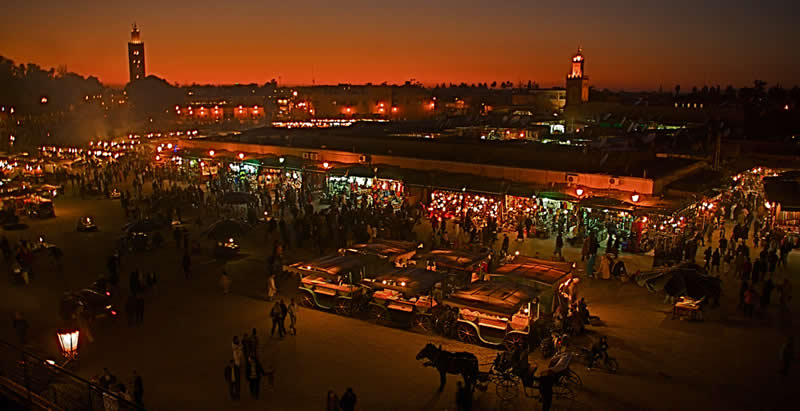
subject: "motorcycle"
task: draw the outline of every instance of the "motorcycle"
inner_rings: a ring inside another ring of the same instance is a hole
[[[599,364],[608,372],[613,374],[617,373],[619,366],[617,360],[606,353],[605,356],[601,354],[596,354],[589,348],[581,348],[581,356],[588,367],[590,363],[595,367]],[[605,357],[601,361],[600,357]]]

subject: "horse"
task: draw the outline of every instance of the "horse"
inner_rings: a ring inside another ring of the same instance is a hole
[[[429,360],[422,365],[433,367],[437,369],[440,375],[440,383],[439,392],[442,392],[446,382],[446,374],[453,374],[462,376],[468,390],[472,390],[477,380],[479,372],[478,367],[478,359],[474,354],[467,352],[451,352],[443,350],[441,346],[437,347],[429,342],[416,356],[417,360],[425,359]]]

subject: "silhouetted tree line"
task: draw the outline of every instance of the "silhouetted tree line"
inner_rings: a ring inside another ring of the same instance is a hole
[[[30,63],[17,65],[10,59],[0,56],[0,104],[10,107],[14,107],[16,112],[21,114],[40,114],[67,111],[84,100],[85,96],[101,94],[103,90],[103,86],[97,78],[92,76],[87,78],[67,71],[66,67],[62,66],[57,69],[51,68],[46,70],[35,64]],[[46,98],[46,103],[42,103],[42,98]]]

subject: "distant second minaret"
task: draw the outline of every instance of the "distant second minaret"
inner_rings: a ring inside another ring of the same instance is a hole
[[[588,89],[588,80],[589,80],[584,71],[584,67],[585,59],[582,53],[582,49],[580,47],[577,53],[572,58],[571,63],[571,70],[568,74],[566,80],[566,106],[574,106],[588,101],[589,96]]]
[[[141,41],[140,32],[135,22],[131,31],[131,37],[128,43],[129,80],[131,82],[145,78],[145,66],[144,43]]]

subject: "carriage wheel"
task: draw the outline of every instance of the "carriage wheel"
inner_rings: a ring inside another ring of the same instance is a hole
[[[557,384],[553,386],[553,394],[555,398],[571,400],[575,400],[575,393],[570,386],[562,384]]]
[[[300,300],[300,306],[308,308],[313,308],[315,307],[315,303],[313,298],[309,293],[305,292],[302,296]]]
[[[351,312],[351,305],[349,300],[344,299],[340,299],[336,301],[334,308],[334,312],[340,315],[350,316]]]
[[[387,313],[385,308],[374,305],[370,307],[369,315],[369,319],[374,322],[380,324],[384,323],[387,319]]]
[[[512,352],[515,348],[519,347],[523,347],[526,343],[526,336],[522,334],[516,333],[511,333],[513,334],[508,334],[505,338],[503,342],[506,351]]]
[[[582,388],[582,381],[579,375],[570,369],[567,369],[563,375],[561,379],[561,383],[564,384],[570,385],[576,389]]]
[[[508,375],[504,375],[496,381],[496,393],[498,397],[502,400],[507,401],[512,400],[518,396],[518,383],[516,379],[512,376]]]
[[[476,344],[478,342],[478,338],[476,330],[471,326],[463,323],[458,325],[457,330],[457,337],[459,341],[472,344]]]
[[[613,358],[608,358],[608,359],[605,363],[606,369],[611,373],[617,373],[618,369],[618,361]]]
[[[433,329],[433,321],[430,315],[420,314],[416,314],[414,321],[415,326],[424,332],[431,332]]]

